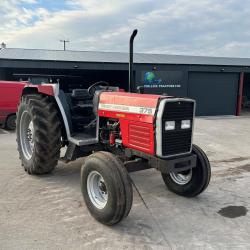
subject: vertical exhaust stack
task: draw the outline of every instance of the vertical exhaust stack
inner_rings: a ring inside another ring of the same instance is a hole
[[[134,39],[137,34],[138,30],[136,28],[131,35],[130,39],[129,50],[129,87],[128,91],[131,92],[133,82],[134,78],[133,69],[133,47]]]

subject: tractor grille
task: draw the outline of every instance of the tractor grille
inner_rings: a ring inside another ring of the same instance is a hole
[[[162,156],[166,157],[169,156],[182,154],[190,152],[192,140],[192,129],[194,110],[194,101],[182,101],[176,100],[178,101],[174,101],[166,102],[163,112],[162,119]],[[181,120],[191,120],[191,129],[181,129]],[[167,131],[165,129],[165,121],[175,121],[175,129]]]

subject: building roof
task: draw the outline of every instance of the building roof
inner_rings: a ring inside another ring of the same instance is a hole
[[[0,59],[21,60],[49,61],[59,61],[82,62],[88,62],[111,63],[128,63],[128,53],[120,52],[107,52],[85,51],[73,51],[69,50],[65,51],[59,50],[29,49],[9,48],[5,48],[0,50]],[[250,58],[240,58],[218,57],[196,56],[176,55],[160,54],[135,53],[134,58],[134,62],[140,64],[174,64],[197,65],[210,65],[233,66],[250,66]]]

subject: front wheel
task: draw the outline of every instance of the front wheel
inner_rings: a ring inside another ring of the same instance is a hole
[[[100,222],[107,225],[112,225],[119,222],[128,215],[132,205],[133,195],[132,185],[127,172],[122,162],[112,154],[107,152],[97,152],[86,158],[81,170],[81,187],[83,196],[87,207],[93,217]]]
[[[184,171],[175,173],[163,174],[162,172],[162,177],[168,189],[173,192],[179,195],[187,197],[193,197],[198,195],[206,189],[210,181],[211,173],[211,169],[209,161],[206,155],[203,150],[196,145],[193,145],[193,149],[192,153],[197,156],[197,166],[189,170]]]

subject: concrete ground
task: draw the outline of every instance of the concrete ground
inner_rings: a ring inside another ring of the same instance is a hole
[[[212,178],[208,189],[198,197],[190,199],[179,197],[167,190],[158,171],[150,170],[130,174],[136,185],[145,203],[134,189],[134,201],[132,209],[128,217],[118,225],[109,228],[97,222],[91,217],[84,204],[80,190],[79,181],[79,175],[82,159],[72,163],[59,165],[53,174],[40,177],[32,176],[25,173],[20,165],[16,148],[15,134],[0,130],[0,249],[126,249],[245,249],[250,249],[250,196],[250,118],[230,118],[221,119],[205,118],[196,120],[194,141],[204,149],[209,156],[212,166]]]

